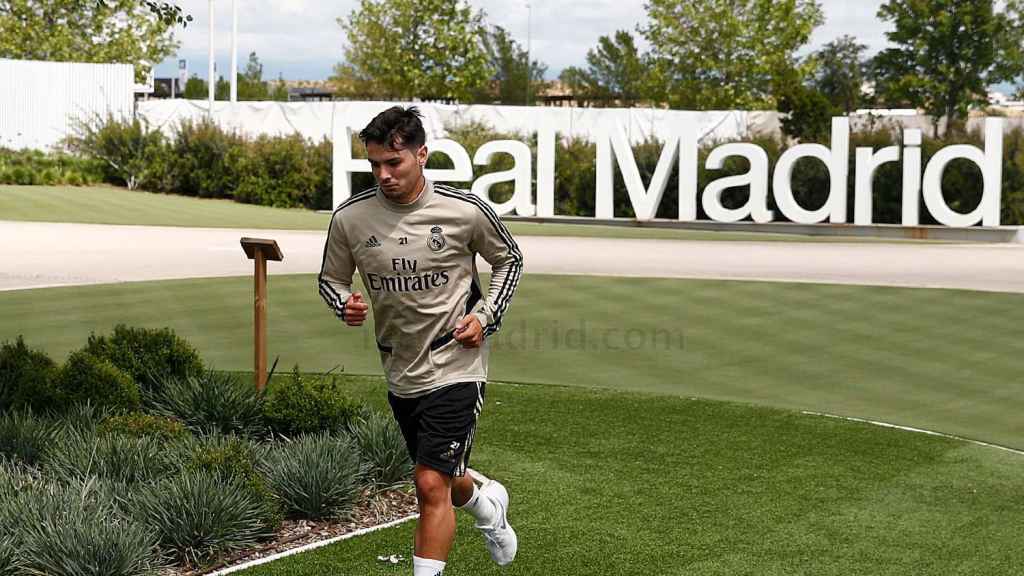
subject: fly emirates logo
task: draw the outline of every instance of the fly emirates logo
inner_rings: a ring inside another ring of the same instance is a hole
[[[432,271],[420,273],[417,269],[419,264],[416,259],[403,258],[391,258],[391,266],[393,274],[385,274],[367,273],[367,281],[371,290],[378,292],[416,292],[430,290],[446,286],[450,281],[449,271]]]

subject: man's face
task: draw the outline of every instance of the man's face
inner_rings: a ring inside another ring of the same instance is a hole
[[[386,145],[369,142],[366,147],[373,174],[385,196],[390,200],[402,203],[412,202],[419,191],[420,180],[427,156],[427,150],[424,145],[414,152],[399,144],[400,149],[396,150]]]

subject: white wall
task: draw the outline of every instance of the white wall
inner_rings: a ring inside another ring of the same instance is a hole
[[[469,121],[480,121],[502,132],[535,133],[539,127],[554,127],[560,135],[596,140],[604,126],[614,123],[623,126],[629,139],[635,143],[653,137],[664,140],[681,126],[697,126],[702,138],[719,140],[746,137],[753,131],[777,129],[777,112],[720,111],[698,112],[657,109],[621,109],[471,105],[453,105],[429,103],[416,103],[423,113],[428,140],[447,137],[445,127]],[[265,102],[219,102],[214,103],[214,119],[221,127],[253,136],[262,134],[273,135],[297,133],[316,141],[332,137],[332,126],[336,116],[341,117],[344,123],[358,131],[378,113],[395,104],[406,106],[410,103],[344,101],[297,103]],[[200,119],[208,114],[206,100],[152,100],[139,103],[138,115],[169,134],[182,119]]]
[[[78,119],[87,119],[96,115],[105,116],[109,112],[116,116],[130,118],[133,112],[134,68],[127,64],[100,64],[27,61],[0,59],[0,148],[48,150],[66,136],[74,133],[75,123]]]

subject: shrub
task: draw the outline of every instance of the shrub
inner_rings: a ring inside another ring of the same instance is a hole
[[[276,379],[268,384],[264,411],[266,422],[275,433],[290,436],[321,431],[334,431],[343,429],[359,413],[360,405],[345,395],[338,379],[332,375],[314,376],[301,374],[296,365],[289,377]]]
[[[388,488],[411,479],[413,471],[413,464],[410,460],[404,439],[395,420],[389,415],[374,411],[367,411],[363,416],[355,420],[351,426],[351,433],[358,446],[361,460],[366,470],[366,478],[370,484],[377,487]]]
[[[136,438],[114,434],[96,436],[75,431],[71,431],[60,435],[44,458],[43,467],[50,475],[68,481],[84,479],[95,476],[101,479],[125,485],[131,485],[164,477],[180,469],[180,465],[173,450],[168,450],[165,443],[154,437],[142,437]]]
[[[234,198],[242,202],[285,208],[298,207],[314,208],[317,195],[316,186],[320,180],[314,171],[311,146],[299,135],[281,137],[261,136],[248,145],[244,168]]]
[[[250,547],[274,533],[264,518],[264,511],[260,502],[236,480],[226,478],[209,472],[198,471],[183,474],[142,487],[129,497],[126,506],[133,519],[144,525],[156,535],[161,548],[169,551],[175,560],[192,566],[200,565],[225,553]]]
[[[213,474],[225,481],[237,481],[251,495],[259,501],[264,512],[264,519],[272,530],[277,530],[283,518],[280,502],[276,499],[265,481],[256,469],[256,462],[261,460],[266,451],[264,447],[247,439],[234,436],[213,435],[193,441],[187,446],[183,461],[183,467],[186,472],[205,472]]]
[[[40,412],[58,407],[63,403],[55,385],[55,378],[57,371],[57,364],[43,352],[29,349],[20,335],[14,343],[4,342],[0,347],[0,412],[12,409],[28,408]]]
[[[86,121],[79,122],[76,128],[76,134],[67,139],[67,146],[72,151],[103,162],[104,166],[104,179],[109,182],[127,186],[130,191],[145,186],[156,176],[152,170],[153,158],[161,156],[166,145],[164,136],[160,131],[151,129],[144,121],[137,117],[127,120],[119,119],[108,113],[106,118],[96,116]]]
[[[163,378],[183,378],[188,376],[201,374],[204,368],[198,352],[184,339],[176,335],[172,329],[166,327],[158,329],[150,328],[130,327],[119,323],[109,336],[90,335],[84,350],[98,358],[106,359],[130,376],[144,391],[150,390]]]
[[[224,131],[210,119],[204,118],[198,121],[184,120],[176,127],[174,139],[168,150],[172,158],[162,162],[171,173],[167,175],[164,191],[193,196],[216,198],[233,198],[237,184],[241,180],[245,154],[245,139],[236,133]]]
[[[51,484],[39,484],[20,492],[10,507],[17,516],[22,560],[29,574],[100,576],[133,576],[149,574],[161,564],[155,548],[156,541],[151,532],[121,516],[113,502],[112,492],[93,480],[69,485]]]
[[[0,415],[0,456],[5,456],[13,458],[28,465],[34,465],[40,462],[55,433],[54,427],[49,421],[39,418],[29,410],[17,410]]]
[[[282,501],[287,512],[300,517],[314,519],[329,517],[343,517],[350,511],[360,494],[360,480],[364,472],[359,460],[358,450],[353,441],[346,436],[333,436],[324,432],[311,435],[305,435],[272,448],[260,465],[261,471],[274,494]]]
[[[96,431],[100,436],[117,434],[133,438],[154,438],[164,442],[179,440],[189,437],[189,432],[179,420],[172,418],[135,412],[130,414],[110,416],[103,420]]]
[[[208,371],[201,375],[164,379],[156,391],[146,396],[152,412],[164,416],[177,418],[193,431],[202,434],[227,434],[236,433],[249,436],[259,435],[264,431],[263,418],[263,394],[257,391],[251,382],[241,380],[233,374]]]
[[[70,403],[90,402],[98,407],[106,407],[116,410],[133,410],[140,406],[139,386],[126,374],[109,361],[92,355],[85,351],[78,351],[71,354],[62,368],[58,371],[56,381],[59,392]]]

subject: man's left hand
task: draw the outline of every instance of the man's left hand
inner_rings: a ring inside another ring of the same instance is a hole
[[[454,332],[454,338],[465,347],[470,348],[480,347],[484,339],[483,329],[477,316],[473,314],[469,314],[460,319],[457,323]]]

